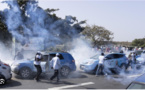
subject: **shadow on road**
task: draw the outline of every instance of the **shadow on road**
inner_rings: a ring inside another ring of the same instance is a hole
[[[51,84],[60,85],[62,84],[65,85],[63,84],[68,85],[75,85],[75,83],[73,83],[65,81],[61,81],[57,82],[56,80],[51,81],[47,80],[49,81],[40,81],[40,83],[44,83]]]
[[[22,85],[21,84],[20,82],[13,80],[9,80],[11,81],[6,81],[8,82],[4,85],[0,85],[0,88],[8,88],[18,86]]]
[[[75,72],[71,72],[69,75],[69,76],[66,77],[60,76],[60,79],[65,79],[72,78],[76,79],[74,78],[85,78],[89,77],[83,74],[85,73],[78,71],[73,71]],[[47,80],[54,74],[50,73],[52,74],[46,73],[48,74],[42,73],[40,77],[40,79],[44,80],[48,79]],[[32,77],[28,79],[24,79],[20,76],[18,75],[14,75],[15,78],[25,80],[34,80],[34,77],[36,76],[32,76]]]

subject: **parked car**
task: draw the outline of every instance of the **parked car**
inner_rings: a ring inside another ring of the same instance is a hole
[[[104,68],[105,67],[111,70],[115,70],[118,68],[115,66],[118,66],[123,69],[126,69],[126,64],[128,63],[128,59],[126,58],[125,54],[121,53],[112,53],[105,56],[104,64]],[[87,60],[89,61],[82,64],[80,64],[80,69],[85,70],[83,71],[88,72],[91,73],[89,72],[95,73],[97,69],[99,60],[98,57],[101,55],[96,55],[94,56]]]
[[[7,80],[10,80],[12,76],[11,71],[11,69],[9,65],[5,63],[0,60],[0,85],[2,85],[6,84]]]
[[[145,74],[144,74],[140,76],[129,84],[127,88],[128,90],[131,89],[139,89],[137,90],[141,89],[145,89]]]
[[[136,65],[137,69],[139,69],[143,66],[141,65],[145,65],[145,56],[144,51],[140,50],[136,50],[138,51],[133,51],[129,53],[135,53],[136,55],[135,59],[136,57]]]
[[[43,55],[43,61],[41,63],[42,72],[44,73],[48,72],[52,72],[53,71],[50,66],[50,64],[49,66],[51,59],[52,61],[52,58],[56,56],[56,53],[59,53],[60,54],[59,59],[60,57],[60,61],[62,66],[60,70],[60,74],[65,77],[67,77],[71,71],[75,71],[76,69],[75,61],[71,54],[63,52],[56,52],[52,53],[42,53]],[[27,60],[19,60],[14,62],[11,67],[12,67],[12,71],[16,74],[21,76],[23,78],[30,78],[34,75],[35,75],[37,70],[36,69],[33,63],[34,61],[34,59],[29,59]]]

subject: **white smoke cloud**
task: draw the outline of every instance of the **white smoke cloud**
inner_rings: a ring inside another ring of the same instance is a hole
[[[7,47],[2,43],[0,41],[0,60],[6,63],[11,64],[14,57],[12,56],[12,52],[11,54],[12,49]]]
[[[86,40],[82,38],[79,38],[75,39],[72,43],[74,47],[74,48],[71,49],[70,52],[75,59],[76,64],[78,69],[79,69],[79,65],[84,62],[88,62],[86,60],[93,56],[97,54],[97,50],[91,47],[91,44]]]

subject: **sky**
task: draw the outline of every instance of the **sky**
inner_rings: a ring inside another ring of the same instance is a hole
[[[87,25],[96,25],[104,27],[114,33],[114,37],[113,41],[128,41],[130,42],[135,39],[141,38],[145,38],[145,0],[38,0],[39,4],[38,5],[44,9],[48,8],[52,8],[56,9],[59,8],[60,10],[55,12],[58,17],[65,18],[66,15],[76,16],[79,21],[83,20],[87,20]],[[0,4],[0,10],[2,10],[5,6],[4,4]]]

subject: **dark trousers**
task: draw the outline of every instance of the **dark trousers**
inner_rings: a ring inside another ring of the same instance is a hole
[[[59,70],[54,70],[54,75],[49,79],[52,80],[57,77],[57,81],[59,81]]]
[[[35,65],[36,69],[37,69],[36,80],[39,80],[39,77],[42,72],[41,66],[39,65]]]
[[[97,76],[100,72],[101,73],[105,74],[104,69],[104,65],[103,64],[99,64],[97,69],[96,74]]]

